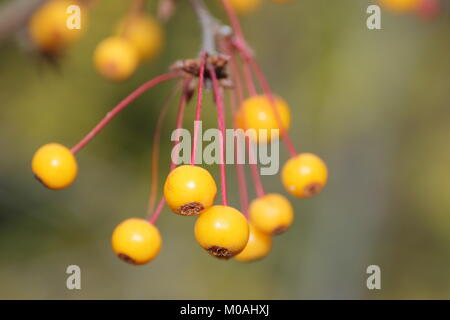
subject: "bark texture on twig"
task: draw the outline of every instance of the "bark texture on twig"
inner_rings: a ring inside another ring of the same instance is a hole
[[[47,0],[12,0],[0,7],[0,41],[2,41],[22,28],[27,22],[32,13],[42,4]]]

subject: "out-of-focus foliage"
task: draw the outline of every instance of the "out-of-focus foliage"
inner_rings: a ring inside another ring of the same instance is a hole
[[[368,0],[296,0],[282,6],[265,0],[261,10],[242,18],[244,30],[275,91],[288,101],[292,109],[292,135],[298,149],[317,153],[327,162],[330,173],[328,186],[317,198],[306,200],[291,199],[296,211],[296,220],[290,231],[274,240],[272,253],[260,262],[248,264],[212,259],[197,245],[193,234],[194,218],[177,216],[166,209],[158,222],[163,238],[163,247],[158,259],[143,267],[132,267],[116,259],[110,247],[110,236],[115,226],[127,217],[144,217],[150,178],[150,150],[155,119],[173,84],[165,84],[147,93],[131,106],[78,155],[80,170],[78,180],[70,189],[56,192],[47,190],[34,180],[30,168],[30,158],[40,145],[53,141],[72,146],[115,104],[143,81],[163,72],[176,59],[194,57],[199,51],[200,33],[194,16],[185,2],[166,27],[166,47],[157,60],[141,66],[136,75],[123,84],[109,83],[95,73],[91,56],[97,43],[110,34],[127,9],[127,1],[109,0],[94,7],[90,15],[89,29],[79,43],[72,48],[55,69],[25,52],[12,40],[2,43],[0,49],[0,252],[0,298],[120,299],[153,298],[450,298],[450,108],[450,64],[450,15],[448,11],[431,21],[424,21],[413,15],[382,14],[382,30],[369,31],[366,26]],[[165,176],[169,162],[171,129],[175,121],[175,112],[170,112],[164,135],[160,176]],[[382,268],[382,291],[373,292],[366,289],[366,267],[373,263]],[[82,290],[67,291],[65,269],[70,264],[80,265],[82,272]],[[263,177],[268,192],[283,192],[279,176]],[[216,126],[215,111],[210,103],[203,109],[207,126]],[[234,186],[230,187],[231,202],[237,206],[239,197]],[[225,19],[219,5],[212,5],[214,13]],[[235,186],[234,169],[229,168],[230,184]],[[187,110],[189,123],[194,119],[191,105]],[[282,151],[282,161],[287,160],[287,153]]]

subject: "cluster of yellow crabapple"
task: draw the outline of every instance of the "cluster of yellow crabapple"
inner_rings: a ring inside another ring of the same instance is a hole
[[[144,12],[144,1],[137,1],[131,6],[129,11],[115,26],[113,34],[100,42],[95,49],[93,55],[93,62],[98,73],[107,79],[114,81],[122,81],[128,79],[135,71],[140,63],[154,59],[162,49],[164,41],[164,33],[160,23],[156,18]],[[67,48],[77,41],[87,28],[88,22],[88,14],[92,0],[50,0],[43,3],[32,15],[28,24],[28,33],[31,41],[37,52],[48,58],[55,59],[61,56]],[[79,8],[78,13],[79,26],[71,28],[67,26],[69,20],[68,13],[72,7]]]
[[[234,258],[239,261],[255,261],[268,255],[272,246],[272,237],[287,231],[294,221],[294,210],[288,199],[279,193],[265,193],[257,164],[252,161],[249,165],[257,197],[249,202],[244,165],[235,164],[241,205],[240,211],[229,205],[227,194],[227,176],[224,156],[225,144],[224,140],[226,124],[224,91],[229,93],[228,103],[233,116],[233,128],[253,129],[256,134],[247,138],[246,147],[252,157],[250,143],[263,143],[260,138],[260,132],[280,131],[278,138],[283,140],[291,156],[282,168],[281,181],[287,192],[298,198],[309,198],[319,193],[327,183],[328,173],[326,165],[317,155],[310,153],[297,153],[288,133],[291,122],[289,106],[282,98],[273,94],[243,35],[232,1],[220,0],[229,18],[232,32],[221,33],[218,21],[214,20],[216,32],[209,41],[218,51],[203,47],[198,58],[180,61],[174,64],[169,72],[149,80],[134,91],[110,111],[80,142],[70,149],[58,143],[46,144],[38,149],[32,158],[32,170],[36,178],[46,187],[56,190],[65,188],[72,184],[77,176],[78,166],[75,155],[99,133],[115,116],[146,91],[163,82],[178,79],[174,92],[181,92],[178,107],[176,129],[182,128],[185,109],[196,93],[195,121],[191,163],[178,166],[171,162],[170,171],[165,180],[162,197],[156,207],[154,202],[149,205],[151,215],[147,219],[131,218],[124,221],[115,228],[112,235],[112,249],[118,257],[132,265],[142,265],[154,259],[159,253],[162,242],[160,233],[155,224],[165,204],[176,214],[184,216],[198,216],[195,225],[195,237],[200,246],[214,257],[226,259]],[[195,157],[202,110],[203,90],[212,90],[217,115],[218,127],[222,134],[220,144],[220,182],[221,204],[214,204],[219,188],[209,171],[197,165]],[[192,0],[193,6],[200,20],[212,19],[202,0]],[[142,37],[137,42],[151,41],[155,39]],[[160,136],[160,127],[156,126],[155,138]],[[154,146],[159,146],[159,140],[155,139]],[[102,51],[103,42],[97,50]],[[210,34],[203,29],[204,36]],[[159,121],[165,112],[161,112]],[[57,2],[66,0],[51,0]]]

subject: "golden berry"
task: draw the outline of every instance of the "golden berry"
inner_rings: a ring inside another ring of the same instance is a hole
[[[148,60],[154,58],[160,51],[163,45],[164,39],[164,32],[158,21],[149,15],[142,14],[130,17],[121,22],[118,28],[118,34],[129,40],[131,44],[135,47],[140,60]]]
[[[73,154],[69,149],[62,145],[57,143],[49,143],[39,148],[34,155],[32,161],[32,170],[38,180],[45,186],[55,190],[62,189],[70,185],[76,179],[78,167],[76,160]]]
[[[249,211],[251,223],[261,231],[267,234],[280,234],[287,230],[293,222],[294,216],[294,211],[289,201],[283,196],[279,194],[268,194],[256,199],[251,202]]]
[[[421,2],[421,0],[379,0],[380,4],[385,8],[392,11],[399,12],[406,12],[413,11],[418,8]]]
[[[261,0],[229,0],[229,1],[231,5],[237,13],[242,14],[244,14],[249,13],[254,11],[260,6],[261,2]]]
[[[235,259],[241,262],[248,262],[253,261],[264,258],[266,256],[270,253],[272,245],[272,236],[261,231],[257,228],[250,224],[249,225],[249,239],[247,244],[243,251],[236,255]]]
[[[235,117],[236,126],[245,130],[252,129],[256,130],[257,140],[264,142],[262,137],[267,136],[267,143],[272,139],[271,130],[279,130],[278,133],[282,136],[282,127],[286,132],[290,126],[290,113],[289,108],[285,101],[277,97],[275,99],[275,112],[270,99],[264,95],[258,95],[246,99],[238,110]]]
[[[45,3],[31,16],[29,24],[29,30],[30,38],[39,50],[45,52],[54,54],[65,48],[76,41],[80,36],[85,24],[85,16],[82,14],[81,21],[81,29],[71,29],[67,27],[67,22],[71,15],[67,13],[67,8],[72,5],[80,5],[77,1],[61,0],[52,0]]]
[[[135,265],[140,265],[148,263],[157,256],[160,250],[162,241],[159,231],[154,225],[143,219],[135,218],[131,218],[124,221],[117,226],[113,232],[112,237],[112,246],[113,250],[118,257],[128,263]]]
[[[324,162],[316,155],[309,153],[302,153],[288,160],[282,170],[282,183],[287,191],[296,197],[305,198],[311,197],[319,193],[327,183],[328,171]]]
[[[249,227],[246,218],[238,210],[227,206],[217,205],[211,207],[198,217],[195,226],[195,236],[198,243],[210,254],[216,257],[221,258],[228,259],[240,253],[245,247],[249,238]]]
[[[201,213],[212,206],[216,195],[217,189],[215,181],[208,171],[198,166],[190,165],[183,165],[174,169],[167,177],[164,187],[164,196],[167,203],[174,212],[181,215],[196,215]]]
[[[109,37],[100,43],[95,50],[94,57],[94,63],[98,72],[106,78],[115,81],[120,81],[125,80],[131,76],[137,68],[138,62],[138,58],[136,50],[127,39],[119,37]]]

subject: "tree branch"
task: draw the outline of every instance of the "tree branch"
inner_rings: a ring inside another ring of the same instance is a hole
[[[220,33],[223,26],[210,12],[205,4],[203,0],[190,0],[191,6],[193,7],[194,11],[198,18],[202,31],[202,38],[203,36],[202,45],[202,51],[204,51],[211,55],[217,55],[216,44],[216,36]]]
[[[45,0],[17,0],[15,1],[11,1],[3,5],[0,9],[0,41],[3,40],[13,33],[20,29],[28,20],[31,15]]]

